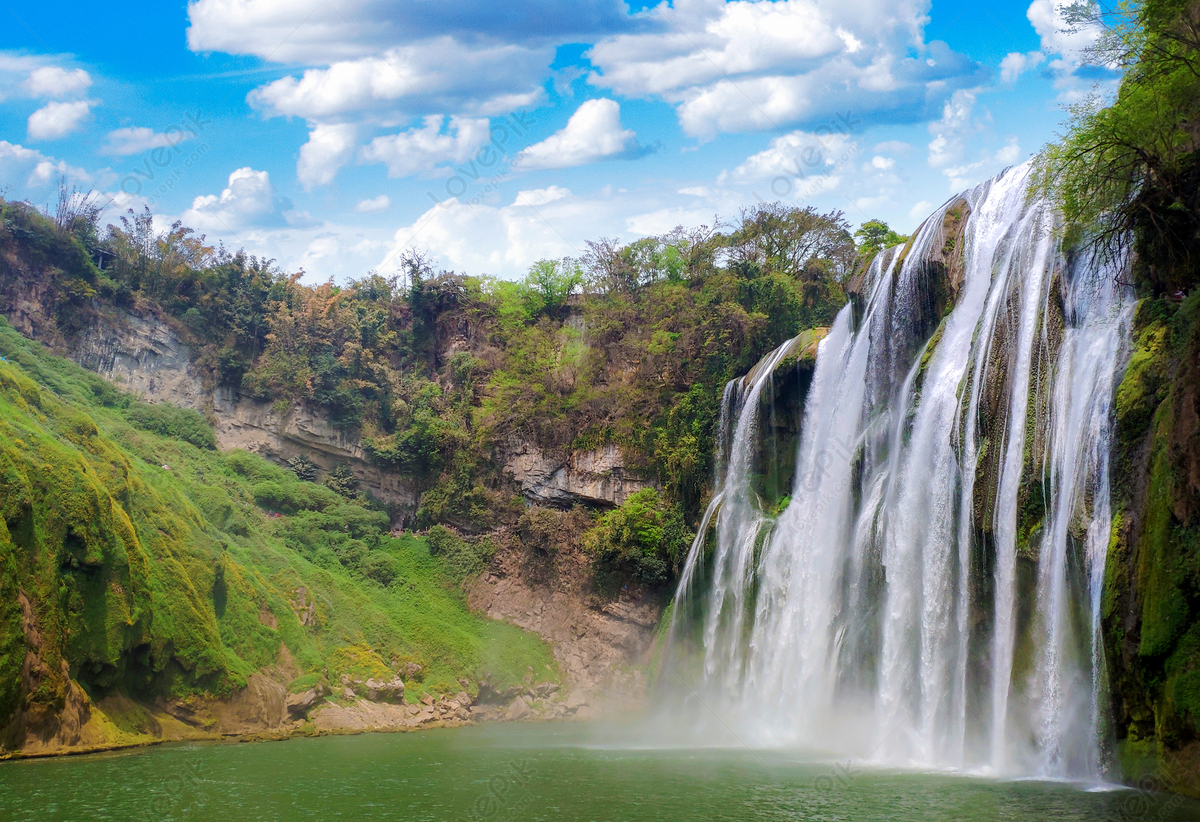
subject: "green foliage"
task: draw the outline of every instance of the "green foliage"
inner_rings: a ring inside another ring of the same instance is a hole
[[[453,550],[460,541],[457,535],[443,526],[436,525],[428,530],[426,537],[431,555],[437,556],[448,553]]]
[[[99,240],[117,257],[111,267],[115,302],[158,310],[192,348],[199,369],[211,384],[226,384],[274,406],[282,417],[311,407],[361,442],[370,461],[412,479],[421,497],[416,526],[449,523],[467,534],[479,533],[520,516],[494,457],[505,443],[523,439],[543,449],[620,447],[629,472],[659,479],[667,498],[694,519],[707,491],[717,403],[724,383],[745,371],[767,351],[806,328],[829,324],[846,300],[841,283],[854,266],[855,246],[843,215],[775,204],[748,209],[729,227],[682,229],[622,245],[602,239],[580,260],[540,260],[520,284],[434,271],[420,254],[406,254],[401,261],[409,285],[374,273],[344,286],[304,286],[269,261],[213,247],[179,223],[159,232],[148,213],[126,215]],[[235,459],[229,466],[252,482],[259,505],[290,516],[330,504],[315,491],[294,487],[293,479],[317,480],[313,466],[298,459],[287,477]],[[161,434],[209,442],[200,421],[137,406],[128,418]],[[42,234],[12,234],[7,244],[15,257],[37,256],[25,245],[40,243],[51,251],[69,241],[33,212],[12,206]],[[347,500],[361,498],[351,476],[334,471],[322,483]],[[250,521],[217,505],[206,516],[244,532]],[[56,284],[66,275],[47,268],[37,277]]]
[[[1170,754],[1200,735],[1200,545],[1200,499],[1188,477],[1200,461],[1196,440],[1188,421],[1200,384],[1200,293],[1194,293],[1180,304],[1158,299],[1141,300],[1134,318],[1134,346],[1125,374],[1116,394],[1117,450],[1112,474],[1117,508],[1107,563],[1103,607],[1106,646],[1114,665],[1114,703],[1124,708],[1118,716],[1118,732],[1134,749],[1138,740],[1153,740],[1160,753]]]
[[[466,441],[466,432],[461,421],[449,413],[449,401],[436,383],[420,381],[416,384],[407,401],[398,400],[393,410],[399,431],[385,437],[368,437],[363,440],[365,450],[374,462],[427,480],[436,476],[449,462],[455,453]]]
[[[1200,257],[1195,253],[1200,232],[1200,165],[1194,125],[1200,113],[1200,31],[1195,4],[1186,0],[1157,0],[1109,7],[1075,2],[1069,9],[1073,24],[1096,26],[1104,33],[1090,52],[1092,63],[1124,69],[1118,92],[1112,101],[1094,95],[1073,106],[1066,135],[1043,151],[1038,170],[1041,189],[1056,199],[1064,215],[1068,240],[1086,239],[1109,255],[1124,255],[1131,237],[1137,260],[1135,274],[1138,284],[1155,296],[1193,287],[1200,279]]]
[[[322,511],[341,502],[341,498],[330,490],[311,483],[303,483],[294,479],[290,481],[266,481],[257,483],[253,486],[252,491],[255,501],[262,507],[271,511],[288,514],[295,514],[302,511]]]
[[[495,551],[494,546],[486,539],[480,539],[472,542],[462,539],[452,531],[440,525],[435,525],[428,530],[426,537],[431,555],[438,557],[450,577],[456,581],[460,581],[483,570]]]
[[[521,296],[525,303],[527,312],[530,317],[546,314],[552,316],[560,316],[566,306],[568,299],[583,283],[583,274],[579,265],[569,259],[559,260],[543,260],[538,261],[531,267],[522,284]]]
[[[287,467],[296,475],[297,479],[304,481],[313,482],[317,479],[318,470],[315,464],[305,455],[301,454],[293,457],[287,461]]]
[[[593,557],[593,566],[601,588],[613,588],[627,579],[652,587],[663,585],[689,547],[691,537],[678,508],[665,504],[653,489],[645,489],[632,495],[619,507],[603,515],[584,538],[586,547]]]
[[[859,254],[868,259],[881,250],[907,242],[908,236],[899,234],[892,229],[882,220],[874,219],[865,222],[856,230],[854,235],[857,239]]]
[[[336,493],[346,498],[355,499],[358,494],[358,481],[353,472],[347,465],[339,465],[329,472],[324,481],[325,486]]]
[[[0,293],[34,279],[46,279],[50,290],[45,296],[45,305],[57,320],[61,330],[69,332],[81,329],[90,313],[93,297],[114,291],[114,284],[96,268],[87,249],[70,227],[57,225],[27,203],[15,203],[0,199],[0,249],[21,248],[21,255],[9,257],[0,267]]]
[[[134,401],[125,409],[124,416],[127,421],[140,429],[187,442],[199,448],[215,449],[217,445],[215,435],[209,422],[195,410],[175,407],[168,404],[151,404]]]

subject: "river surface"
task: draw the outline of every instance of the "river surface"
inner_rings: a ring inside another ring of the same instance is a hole
[[[1169,795],[1031,781],[1007,782],[964,776],[865,769],[850,762],[816,762],[797,754],[741,748],[654,748],[616,743],[620,735],[596,726],[563,723],[548,725],[507,725],[240,744],[178,744],[91,756],[0,763],[0,820],[213,820],[217,821],[334,819],[395,820],[542,820],[558,822],[669,820],[802,820],[816,822],[901,822],[1067,820],[1094,822],[1170,822],[1200,819],[1200,803]]]

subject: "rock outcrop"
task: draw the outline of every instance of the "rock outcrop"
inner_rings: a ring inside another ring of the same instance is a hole
[[[219,448],[225,449],[242,448],[281,463],[303,453],[325,472],[347,464],[363,488],[383,500],[410,510],[416,507],[416,493],[410,482],[397,474],[384,472],[369,462],[357,436],[340,429],[326,415],[303,403],[294,403],[285,407],[244,397],[228,387],[210,388],[192,362],[190,348],[166,322],[154,317],[143,317],[124,312],[99,316],[88,328],[65,343],[67,356],[142,400],[195,409],[211,417]],[[30,328],[41,327],[29,321]]]
[[[384,681],[372,678],[367,680],[365,684],[367,700],[374,702],[385,702],[398,704],[403,701],[405,690],[404,682],[397,676],[389,681]]]
[[[569,694],[564,697],[577,700],[576,709],[586,704],[597,712],[625,710],[641,705],[647,683],[644,674],[636,666],[648,662],[662,609],[657,601],[634,594],[608,601],[589,592],[590,562],[581,549],[559,548],[552,574],[531,574],[522,556],[525,547],[513,544],[498,550],[487,572],[467,585],[468,605],[491,618],[507,621],[548,640],[566,680]],[[498,700],[511,699],[513,695],[505,693],[493,697]],[[531,680],[532,697],[542,696]],[[547,686],[543,698],[549,698],[552,692]]]
[[[631,494],[656,484],[629,470],[619,447],[611,444],[589,451],[572,452],[564,456],[555,456],[547,453],[533,443],[523,440],[514,440],[507,442],[501,453],[504,472],[519,485],[523,495],[531,502],[564,509],[580,504],[591,506],[619,506]]]

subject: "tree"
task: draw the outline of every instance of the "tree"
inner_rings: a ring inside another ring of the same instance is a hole
[[[1072,107],[1068,130],[1059,142],[1046,147],[1038,161],[1036,181],[1041,192],[1054,201],[1064,217],[1064,234],[1068,244],[1086,243],[1110,259],[1123,259],[1131,251],[1136,252],[1135,277],[1155,295],[1185,289],[1200,279],[1200,155],[1197,151],[1200,132],[1200,8],[1193,0],[1157,0],[1110,9],[1078,2],[1064,10],[1072,28],[1099,27],[1103,33],[1086,55],[1092,65],[1126,69],[1114,100],[1094,95]]]
[[[568,299],[583,283],[583,276],[581,268],[573,259],[565,258],[561,260],[540,260],[531,267],[523,283],[523,295],[529,307],[532,317],[543,313],[556,317],[560,315],[567,304]]]
[[[835,211],[823,214],[811,207],[800,208],[787,206],[781,203],[770,203],[742,210],[739,223],[727,239],[730,264],[745,276],[774,273],[800,279],[812,260],[821,258],[833,261],[836,275],[847,274],[853,260],[854,245],[848,231],[848,226],[841,212]]]
[[[855,233],[855,237],[858,238],[858,248],[860,255],[868,259],[881,250],[887,248],[907,242],[908,236],[899,234],[893,230],[882,220],[872,219],[863,223]]]

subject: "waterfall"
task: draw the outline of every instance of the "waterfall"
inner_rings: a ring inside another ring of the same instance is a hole
[[[759,494],[760,419],[770,401],[773,375],[796,341],[771,352],[749,375],[726,386],[721,413],[716,488],[680,577],[663,661],[677,681],[685,670],[703,707],[746,744],[801,746],[887,764],[1059,778],[1101,779],[1105,772],[1105,668],[1100,633],[1100,597],[1110,526],[1108,463],[1114,382],[1125,355],[1133,298],[1118,282],[1119,266],[1063,253],[1054,237],[1054,209],[1027,194],[1031,167],[1025,164],[953,199],[927,220],[908,245],[876,255],[859,290],[863,298],[844,307],[820,344],[802,409],[790,502],[775,519]]]

